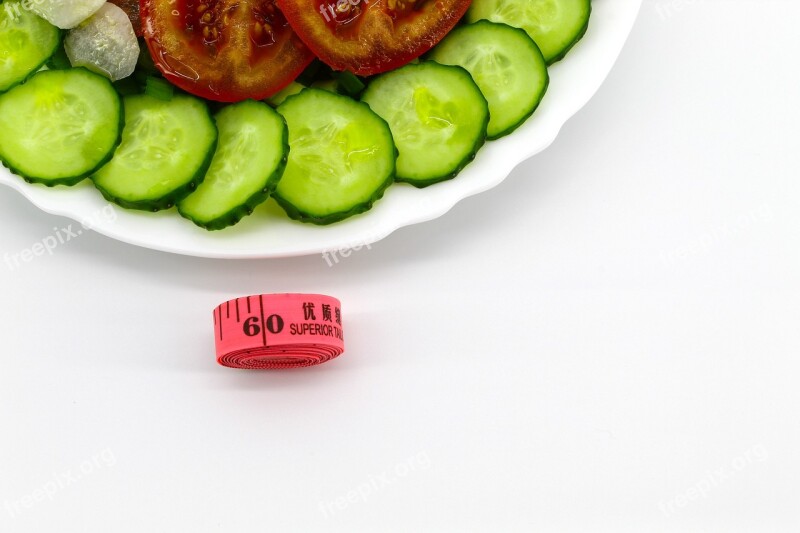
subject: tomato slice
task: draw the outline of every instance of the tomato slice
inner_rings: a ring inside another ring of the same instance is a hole
[[[273,0],[141,0],[140,7],[144,36],[155,64],[167,79],[179,87],[197,96],[216,101],[233,102],[248,99],[262,99],[275,94],[295,79],[313,59],[313,55],[293,31]]]
[[[348,70],[358,75],[367,76],[396,68],[416,58],[437,44],[455,25],[467,11],[472,0],[276,0],[293,28],[313,52],[324,62],[336,70]]]

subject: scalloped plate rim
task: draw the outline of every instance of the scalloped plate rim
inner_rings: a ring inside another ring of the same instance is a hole
[[[588,103],[608,76],[630,34],[643,0],[603,0],[593,2],[593,13],[588,32],[565,59],[551,67],[551,87],[536,114],[518,130],[505,138],[487,143],[473,162],[456,179],[424,189],[416,189],[405,184],[395,184],[371,211],[335,225],[322,227],[299,223],[264,207],[235,227],[219,232],[206,232],[179,217],[173,210],[155,215],[114,208],[113,215],[103,219],[98,216],[108,204],[86,181],[76,188],[51,188],[27,183],[0,165],[0,182],[16,190],[37,207],[48,213],[86,222],[95,231],[122,242],[159,251],[197,257],[239,259],[290,257],[308,255],[376,243],[402,227],[421,223],[443,216],[460,201],[495,187],[505,180],[516,167],[552,144],[566,122]]]

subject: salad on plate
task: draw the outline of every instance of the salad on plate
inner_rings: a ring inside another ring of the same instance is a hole
[[[369,210],[392,183],[403,182],[422,188],[456,177],[485,143],[510,134],[535,112],[549,87],[548,67],[563,58],[586,32],[591,12],[591,0],[140,0],[4,0],[0,5],[0,161],[23,180],[47,186],[71,186],[88,179],[106,199],[125,208],[152,211],[172,209],[202,228],[218,231],[236,224],[272,196],[292,219],[315,224],[331,224]]]

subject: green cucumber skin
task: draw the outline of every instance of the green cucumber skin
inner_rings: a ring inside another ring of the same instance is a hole
[[[288,158],[285,157],[282,163],[270,177],[270,185],[259,192],[251,196],[246,203],[230,211],[224,215],[210,222],[204,222],[194,218],[178,209],[180,214],[198,226],[208,231],[217,231],[222,230],[237,224],[244,218],[252,214],[255,208],[267,201],[274,191],[285,169]]]
[[[488,136],[488,140],[493,141],[509,135],[519,128],[534,114],[541,104],[548,92],[550,85],[550,80],[549,71],[546,71],[546,77],[545,84],[540,97],[531,110],[516,124],[494,135]],[[535,41],[528,36],[527,32],[521,29],[510,26],[509,27],[525,35],[531,41],[544,60],[544,56]],[[489,21],[481,20],[473,24],[493,24]],[[582,31],[585,33],[585,29]]]
[[[266,180],[265,188],[254,194],[243,204],[233,209],[221,216],[211,221],[202,221],[183,211],[178,202],[178,211],[180,215],[202,228],[209,231],[219,231],[239,223],[243,218],[252,214],[255,208],[269,199],[274,193],[287,165],[289,152],[288,127],[285,120],[279,115],[284,125],[281,142],[283,149],[283,156],[281,162],[275,170]]]
[[[497,140],[514,132],[520,127],[533,115],[540,105],[547,93],[550,85],[550,79],[549,72],[546,72],[546,78],[544,87],[538,100],[529,112],[521,118],[519,122],[494,135],[487,135],[487,140],[492,141]],[[485,19],[481,19],[473,23],[468,24],[468,26],[477,27],[484,25],[501,25],[506,27],[525,36],[533,45],[536,49],[544,62],[547,63],[539,47],[532,38],[528,35],[526,31],[522,29],[502,23],[496,23]],[[433,56],[435,49],[429,53],[429,57]]]
[[[549,75],[546,81],[543,93],[536,104],[518,123],[495,135],[487,137],[489,141],[494,141],[509,135],[521,127],[536,112],[547,93],[550,83]]]
[[[309,223],[322,226],[329,225],[363,213],[372,209],[373,205],[384,196],[385,192],[395,181],[395,177],[393,173],[380,187],[375,193],[369,201],[355,206],[350,211],[336,213],[322,217],[311,215],[300,210],[290,203],[282,198],[276,192],[273,196],[277,202],[291,219],[306,223]]]
[[[12,84],[4,90],[0,90],[0,94],[7,92],[17,86],[23,84],[40,71],[42,67],[46,66],[51,59],[56,53],[60,47],[66,31],[59,29],[59,36],[56,45],[48,56],[38,66],[25,76],[23,78]]]
[[[572,43],[567,46],[563,51],[548,62],[548,66],[552,65],[564,59],[577,43],[583,39],[588,30],[591,18],[592,10],[592,4],[590,0],[588,3],[588,11],[586,21],[583,27],[578,33]]]
[[[166,195],[155,199],[133,201],[118,197],[105,189],[93,179],[93,183],[107,201],[114,203],[126,209],[153,212],[171,209],[181,200],[193,192],[200,183],[202,183],[209,168],[218,144],[218,131],[206,104],[206,115],[212,126],[215,136],[205,156],[204,161],[189,181]],[[106,163],[112,159],[115,151],[114,150]],[[93,173],[97,172],[103,166],[99,166]]]
[[[422,189],[435,184],[451,180],[457,177],[463,170],[467,166],[473,162],[478,152],[486,142],[488,138],[484,133],[476,142],[472,149],[471,153],[464,158],[452,172],[446,175],[425,180],[411,179],[398,176],[395,179],[396,182],[410,184],[417,188]],[[488,114],[487,119],[484,121],[483,128],[485,132],[489,124]]]
[[[14,174],[22,178],[27,182],[33,184],[40,184],[48,187],[65,186],[74,186],[92,175],[96,172],[111,160],[122,139],[122,133],[125,123],[122,100],[110,80],[89,71],[83,67],[77,67],[77,69],[84,70],[89,73],[102,79],[109,84],[112,92],[117,95],[117,105],[119,120],[119,124],[117,138],[110,150],[95,168],[89,171],[76,176],[54,179],[45,179],[27,175],[15,167],[8,161],[4,159],[0,155],[0,162]]]
[[[408,183],[419,189],[425,188],[438,183],[451,180],[458,176],[464,168],[474,160],[479,150],[483,147],[487,140],[487,133],[490,117],[488,111],[488,103],[483,96],[487,112],[481,127],[483,134],[478,136],[470,152],[450,173],[440,176],[423,180],[411,178],[405,178],[396,174],[395,181],[401,183]],[[432,62],[449,68],[461,69],[472,80],[472,76],[468,71],[462,67],[454,65],[443,65],[439,63]],[[407,67],[402,67],[386,74],[393,74],[402,70]],[[478,93],[482,95],[478,89]]]
[[[578,31],[570,44],[569,44],[556,55],[549,59],[545,58],[547,65],[550,66],[564,59],[579,41],[584,37],[588,30],[590,23],[592,11],[592,0],[586,0],[587,13],[585,22],[582,28]],[[487,20],[485,19],[471,19],[469,12],[463,21],[474,24],[480,20]],[[501,22],[513,26],[513,23],[507,22]],[[531,35],[531,38],[535,41]]]
[[[23,77],[15,82],[12,82],[9,86],[4,89],[0,89],[0,95],[12,89],[17,86],[26,82],[33,76],[40,71],[41,68],[46,65],[59,49],[62,46],[63,40],[66,34],[66,30],[54,27],[57,31],[57,38],[54,47],[46,57],[36,67]],[[0,7],[4,3],[0,0]],[[0,30],[2,30],[1,26]]]
[[[218,139],[216,137],[207,153],[203,163],[189,182],[179,187],[170,193],[158,199],[135,201],[126,200],[115,196],[103,188],[94,180],[95,186],[107,201],[112,202],[126,209],[154,212],[170,209],[179,201],[193,192],[196,188],[204,179],[207,171],[210,165],[217,146]]]
[[[482,135],[479,135],[469,154],[461,161],[451,173],[438,177],[422,180],[407,179],[402,177],[397,177],[396,181],[410,184],[417,188],[425,188],[429,186],[456,178],[463,170],[467,166],[473,162],[478,152],[484,145],[488,138],[487,132],[490,119],[490,115],[488,112],[488,103],[478,88],[478,92],[483,99],[487,111],[481,126]],[[472,79],[471,75],[467,70],[462,67],[456,66],[447,66],[460,69]]]
[[[222,230],[237,224],[244,218],[252,214],[255,208],[268,200],[273,194],[285,170],[288,159],[288,138],[284,135],[285,143],[285,155],[277,169],[269,176],[267,187],[254,194],[243,204],[235,208],[224,215],[212,221],[208,222],[201,221],[182,211],[179,206],[178,212],[184,217],[203,229],[210,231],[217,231]]]
[[[368,201],[354,206],[349,210],[322,216],[318,216],[307,213],[297,208],[290,202],[281,197],[276,189],[273,197],[291,219],[321,226],[329,225],[363,213],[371,210],[375,203],[383,197],[386,191],[396,180],[396,164],[399,153],[394,145],[394,155],[392,168],[386,180],[379,187]],[[389,137],[393,138],[388,124],[383,118],[371,111],[368,105],[357,100],[336,93],[336,97],[345,98],[359,105],[365,106],[383,123]],[[284,103],[301,96],[302,92],[288,97]],[[314,90],[322,91],[323,89],[308,88],[303,91]]]

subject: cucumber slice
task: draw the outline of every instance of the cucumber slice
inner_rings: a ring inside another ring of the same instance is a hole
[[[109,80],[83,69],[42,71],[34,75],[28,82],[0,95],[0,157],[14,172],[32,182],[39,182],[51,186],[60,184],[72,185],[80,181],[106,162],[119,142],[122,125],[122,103]]]
[[[538,45],[548,64],[551,64],[563,58],[567,53],[584,35],[587,29],[591,12],[591,0],[474,0],[466,16],[468,23],[484,19],[524,29]]]
[[[368,106],[344,96],[317,89],[310,88],[290,97],[277,108],[288,124],[290,149],[287,167],[275,193],[276,199],[291,218],[318,224],[329,224],[368,210],[383,194],[394,178],[397,153],[392,141],[391,131],[385,121],[370,110]]]
[[[407,65],[378,77],[369,85],[361,99],[389,123],[399,154],[397,165],[397,179],[422,187],[455,177],[474,157],[477,151],[485,143],[489,118],[488,103],[468,72],[460,67],[443,65],[430,61]]]
[[[274,190],[285,169],[289,149],[287,127],[282,117],[266,104],[250,100],[226,107],[214,116],[220,137],[218,145],[205,179],[194,192],[177,204],[181,215],[207,230],[220,230],[237,223],[245,216],[251,214],[254,208],[265,201]]]
[[[57,28],[33,13],[28,9],[26,4],[19,0],[12,0],[1,3],[0,8],[0,93],[6,91],[15,85],[24,81],[31,74],[39,69],[55,52],[60,42],[60,32]]]
[[[202,100],[185,95],[177,95],[168,102],[145,94],[126,96],[123,101],[125,110],[125,125],[121,143],[110,162],[92,176],[94,183],[108,201],[112,201],[125,208],[156,211],[169,208],[193,191],[202,180],[213,156],[217,141],[217,130],[206,105]]]
[[[496,139],[512,132],[534,113],[543,97],[549,84],[547,65],[538,47],[524,30],[483,20],[473,24],[462,26],[450,33],[431,53],[429,58],[442,64],[459,65],[468,70],[488,101],[490,113],[488,132],[489,139]]]
[[[288,97],[299,93],[305,88],[303,85],[295,81],[290,83],[289,85],[265,101],[272,106],[276,107],[283,103]]]

